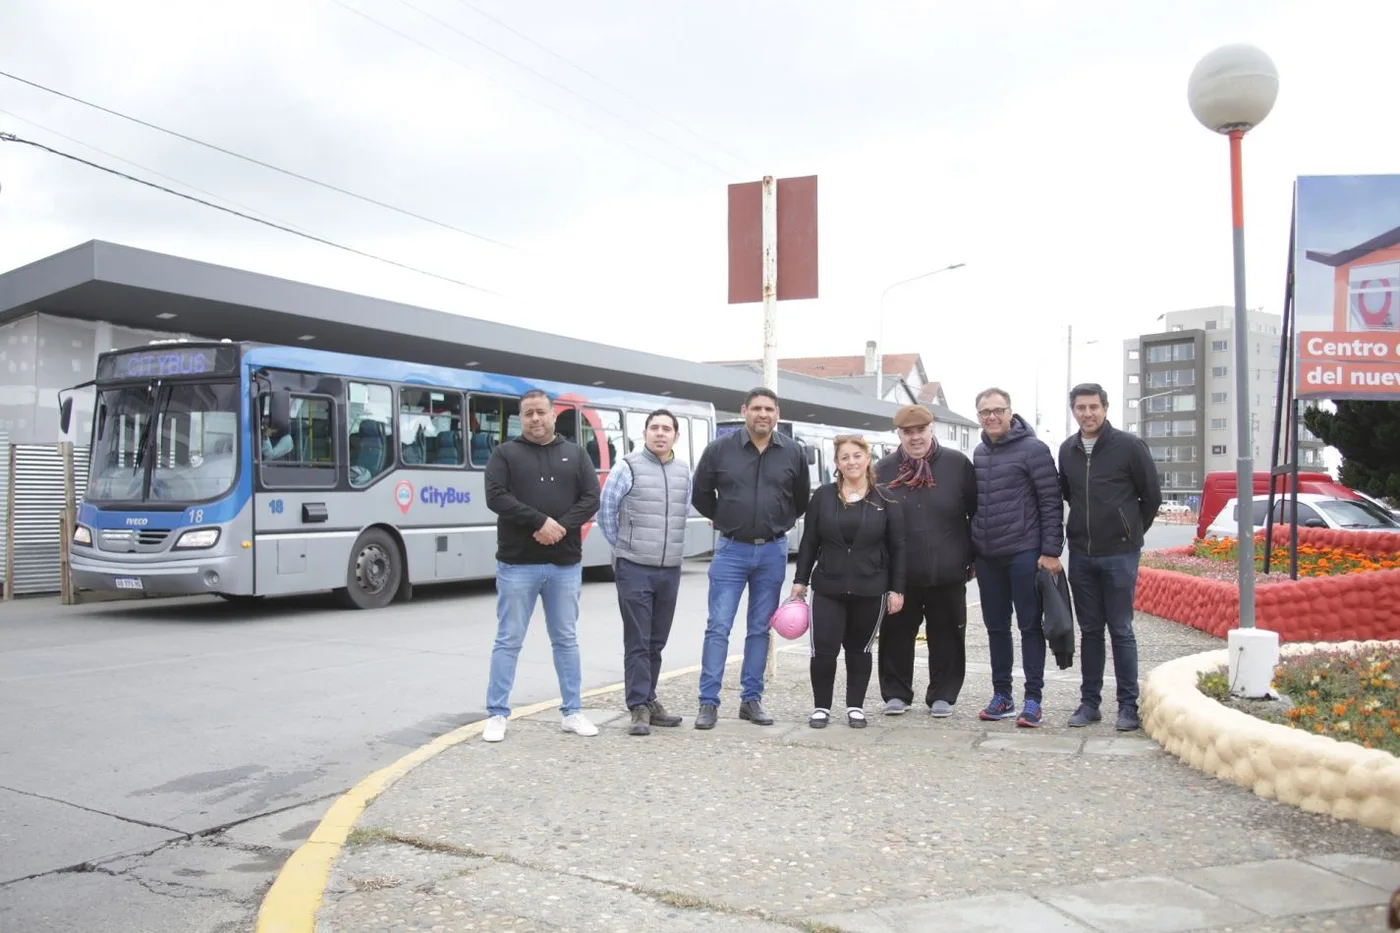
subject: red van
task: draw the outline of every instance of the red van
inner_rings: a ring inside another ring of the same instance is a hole
[[[1234,471],[1219,471],[1206,474],[1204,482],[1196,537],[1204,537],[1208,528],[1220,512],[1226,502],[1237,495],[1237,477]],[[1353,490],[1339,483],[1326,473],[1318,472],[1301,472],[1297,475],[1299,493],[1312,493],[1339,498],[1360,498]],[[1254,472],[1252,495],[1268,495],[1270,474],[1266,472]],[[1276,477],[1276,491],[1280,493],[1292,492],[1292,474]]]

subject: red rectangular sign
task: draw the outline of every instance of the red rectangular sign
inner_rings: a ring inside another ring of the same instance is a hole
[[[777,180],[777,300],[814,299],[818,297],[818,187],[816,175]],[[729,304],[762,302],[762,181],[730,185],[728,190]]]
[[[762,246],[762,181],[728,185],[728,253],[729,281],[728,304],[757,302],[762,300],[763,267]]]

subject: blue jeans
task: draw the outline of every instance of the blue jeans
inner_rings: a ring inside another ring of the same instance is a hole
[[[709,569],[708,616],[702,656],[702,668],[699,684],[699,703],[718,706],[730,634],[741,597],[748,588],[747,624],[741,671],[741,702],[761,700],[764,684],[770,618],[778,607],[787,570],[788,541],[785,535],[765,544],[756,545],[721,537],[717,538]]]
[[[1111,639],[1116,683],[1116,696],[1119,708],[1137,709],[1139,695],[1137,645],[1133,626],[1134,604],[1140,552],[1136,550],[1128,553],[1102,556],[1093,556],[1071,549],[1069,554],[1068,577],[1081,636],[1081,702],[1096,708],[1100,706],[1106,657],[1105,630]]]
[[[1042,608],[1035,580],[1040,553],[1034,550],[1001,557],[976,557],[975,570],[980,593],[982,614],[988,632],[994,693],[1012,698],[1012,673],[1014,661],[1014,643],[1011,627],[1013,607],[1021,637],[1022,658],[1025,681],[1025,699],[1040,702],[1042,698],[1047,645],[1042,628]]]
[[[538,598],[543,600],[546,626],[553,649],[553,659],[561,696],[561,713],[566,716],[579,711],[581,704],[581,664],[577,638],[577,622],[582,583],[582,564],[563,566],[551,564],[509,564],[498,562],[496,578],[498,629],[491,657],[486,709],[489,716],[510,716],[509,696],[514,682],[519,654]]]

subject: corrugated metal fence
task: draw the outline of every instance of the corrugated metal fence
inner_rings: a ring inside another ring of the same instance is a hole
[[[5,581],[15,595],[53,593],[61,591],[61,554],[66,542],[61,541],[60,519],[64,505],[64,467],[61,448],[56,445],[12,445],[8,450],[7,462],[11,472],[5,501],[11,502],[13,535],[10,563],[13,569],[13,581]],[[89,448],[75,448],[73,454],[74,502],[81,501],[88,476]]]
[[[8,434],[0,431],[0,593],[8,585],[6,580],[7,558],[6,542],[8,533],[10,500],[8,492],[10,464]]]

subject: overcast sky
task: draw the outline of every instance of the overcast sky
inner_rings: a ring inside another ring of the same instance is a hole
[[[311,233],[503,293],[502,299],[361,259],[15,145],[0,145],[0,270],[97,238],[689,359],[756,358],[761,354],[761,306],[726,304],[725,185],[766,174],[820,176],[821,300],[780,305],[781,355],[856,354],[877,334],[879,295],[889,283],[957,261],[967,267],[890,292],[884,329],[887,352],[918,351],[956,409],[971,414],[973,393],[991,383],[1009,388],[1019,409],[1061,423],[1067,324],[1078,338],[1073,376],[1121,391],[1121,343],[1168,310],[1231,302],[1227,145],[1194,122],[1185,99],[1186,78],[1200,54],[1227,41],[1253,41],[1272,55],[1281,73],[1281,99],[1267,122],[1247,138],[1245,164],[1250,305],[1280,310],[1294,176],[1400,171],[1400,121],[1392,121],[1400,5],[1392,0],[1175,0],[999,0],[995,3],[821,0],[612,0],[246,0],[238,5],[152,0],[6,0],[0,7],[0,69],[510,245],[503,247],[358,202],[0,78],[0,128],[162,183],[156,172]]]

